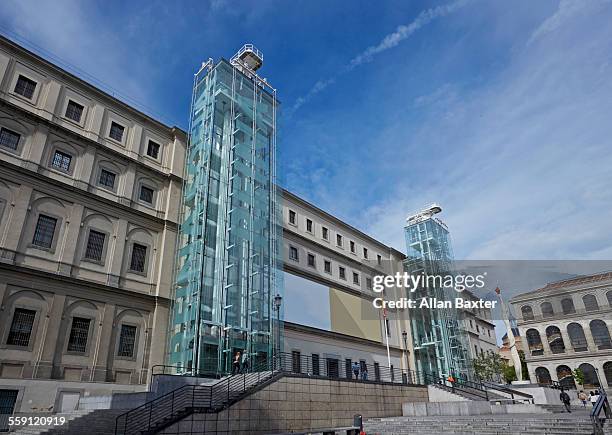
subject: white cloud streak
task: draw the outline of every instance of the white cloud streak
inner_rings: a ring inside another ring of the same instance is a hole
[[[434,20],[448,15],[465,6],[469,0],[459,0],[452,3],[431,8],[421,12],[410,24],[398,26],[395,31],[385,36],[379,44],[369,47],[352,59],[340,72],[328,79],[322,79],[316,82],[306,95],[299,97],[289,111],[290,115],[294,113],[305,104],[328,87],[336,82],[338,77],[349,72],[362,65],[373,61],[374,57],[395,47],[414,33]]]

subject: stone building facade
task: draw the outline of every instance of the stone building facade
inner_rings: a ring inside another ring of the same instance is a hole
[[[515,296],[510,301],[516,313],[531,382],[548,383],[555,381],[570,387],[576,386],[571,372],[580,367],[585,375],[584,387],[589,388],[599,385],[612,386],[612,272],[589,275],[551,283],[540,289]]]
[[[125,386],[135,389],[147,383],[152,365],[164,363],[164,357],[186,136],[182,130],[164,125],[6,39],[0,39],[0,391],[17,391],[17,408],[27,412],[37,389],[56,392],[55,408],[70,409],[75,400],[74,382],[87,382],[88,393]]]

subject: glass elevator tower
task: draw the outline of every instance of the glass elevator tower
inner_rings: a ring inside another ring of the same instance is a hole
[[[416,365],[417,371],[445,377],[449,376],[470,378],[466,338],[460,326],[458,309],[452,308],[420,308],[411,310],[411,323]],[[405,271],[411,274],[420,274],[442,276],[452,274],[454,258],[448,228],[442,221],[434,216],[442,210],[437,204],[432,205],[416,214],[408,217],[405,232],[407,255],[404,265]],[[447,289],[440,287],[420,288],[409,297],[419,300],[423,297],[436,298],[440,301],[452,301],[459,295],[453,288]]]
[[[247,43],[228,61],[224,59],[215,62],[211,59],[204,63],[194,77],[189,130],[190,139],[186,157],[172,316],[169,337],[169,363],[184,372],[195,371],[219,375],[230,372],[232,358],[236,351],[247,353],[251,368],[271,364],[274,349],[279,349],[281,337],[273,309],[273,299],[281,290],[282,267],[280,255],[280,204],[276,188],[276,120],[278,103],[275,89],[256,72],[263,63],[263,54]]]

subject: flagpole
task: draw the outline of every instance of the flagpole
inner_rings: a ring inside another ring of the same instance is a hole
[[[389,370],[391,367],[390,353],[389,344],[389,333],[387,325],[387,310],[388,309],[384,308],[383,313],[383,317],[385,329],[386,347],[388,360],[388,364]]]

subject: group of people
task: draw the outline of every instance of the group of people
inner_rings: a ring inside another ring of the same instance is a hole
[[[357,363],[356,361],[352,363],[352,368],[353,376],[354,374],[356,380],[360,379],[364,381],[368,379],[368,374],[367,365],[363,363],[363,367],[358,361]]]
[[[232,375],[243,373],[247,372],[249,368],[248,356],[247,352],[237,351],[234,356],[232,363]]]
[[[600,396],[600,390],[590,391],[590,396],[585,393],[582,389],[578,394],[578,398],[582,403],[584,408],[589,401],[594,407],[597,402]],[[566,409],[566,411],[571,413],[570,403],[571,399],[568,393],[562,389],[560,393],[560,399],[564,405]]]

